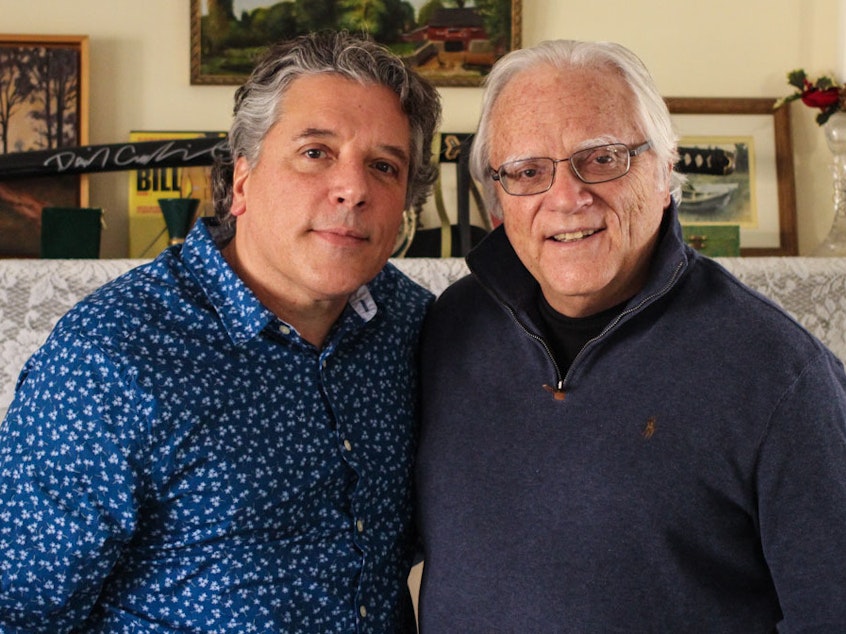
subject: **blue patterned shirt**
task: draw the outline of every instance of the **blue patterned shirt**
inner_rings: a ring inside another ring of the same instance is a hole
[[[101,288],[69,312],[23,369],[12,405],[0,429],[0,632],[172,632],[401,632],[412,613],[406,583],[411,557],[411,477],[416,425],[416,346],[420,325],[432,295],[389,265],[351,300],[319,351],[262,305],[223,260],[208,227],[198,222],[182,248],[174,248]]]

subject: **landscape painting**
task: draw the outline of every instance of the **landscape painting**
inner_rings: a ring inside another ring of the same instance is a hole
[[[253,67],[258,55],[271,43],[314,31],[329,29],[343,29],[356,33],[366,33],[387,46],[436,85],[447,86],[478,86],[496,60],[509,51],[520,47],[521,0],[287,0],[275,3],[257,0],[191,0],[191,83],[196,84],[242,84]]]
[[[0,35],[0,154],[49,149],[87,144],[87,106],[88,40],[86,36],[40,36]],[[45,207],[79,207],[88,204],[84,176],[52,176],[0,180],[0,257],[38,257],[40,249],[41,210]]]

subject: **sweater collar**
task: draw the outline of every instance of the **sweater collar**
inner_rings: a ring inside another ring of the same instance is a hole
[[[521,262],[505,233],[504,227],[500,226],[492,232],[474,249],[467,255],[467,263],[471,272],[490,293],[517,313],[524,316],[534,314],[534,304],[539,288],[539,284]],[[693,252],[684,243],[676,204],[674,200],[665,211],[660,230],[658,243],[651,265],[649,277],[643,289],[625,304],[626,308],[650,303],[671,288],[690,264]]]

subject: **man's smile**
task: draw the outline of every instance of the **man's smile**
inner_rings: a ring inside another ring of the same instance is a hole
[[[599,229],[586,229],[571,232],[559,233],[551,237],[556,241],[561,242],[572,242],[586,238],[600,231]]]

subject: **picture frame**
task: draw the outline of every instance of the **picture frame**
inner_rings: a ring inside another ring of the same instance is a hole
[[[83,145],[88,143],[89,71],[88,35],[28,35],[0,34],[0,85],[10,89],[0,103],[0,155]],[[88,181],[85,175],[59,175],[46,177],[8,179],[0,180],[0,257],[38,257],[40,253],[41,210],[46,207],[85,207],[88,203]]]
[[[729,205],[719,210],[692,207],[686,213],[684,201],[680,207],[680,218],[683,224],[740,224],[740,256],[792,256],[798,254],[796,218],[796,199],[789,108],[783,106],[775,109],[776,98],[665,98],[680,137],[680,151],[683,156],[676,169],[683,171],[683,161],[709,162],[711,169],[720,162],[720,152],[734,153],[732,160],[738,168],[731,177],[722,179],[712,173],[699,176],[688,174],[693,187],[697,187],[697,178],[703,179],[712,189],[705,193],[712,196],[728,190]],[[690,148],[711,151],[689,152]],[[712,183],[721,180],[726,182],[721,186]],[[682,201],[686,200],[686,192],[682,191]],[[746,199],[742,202],[738,200],[741,195]]]
[[[239,85],[244,82],[261,52],[273,42],[292,38],[301,33],[324,29],[344,28],[352,32],[368,31],[379,42],[389,47],[436,86],[479,86],[492,65],[502,55],[521,46],[522,16],[522,0],[474,0],[469,8],[438,7],[430,12],[426,7],[433,5],[425,0],[389,0],[383,3],[385,19],[378,22],[358,18],[353,7],[340,17],[325,19],[318,13],[304,16],[293,12],[295,1],[247,3],[254,8],[237,16],[225,14],[224,3],[217,0],[190,0],[191,21],[191,85]]]

